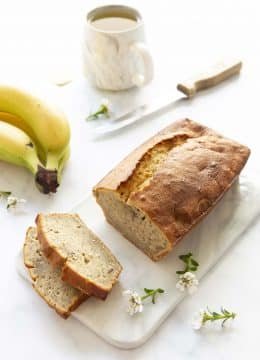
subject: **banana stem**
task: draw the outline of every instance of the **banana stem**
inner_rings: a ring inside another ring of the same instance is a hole
[[[48,153],[46,161],[46,167],[40,166],[37,167],[37,172],[35,176],[35,180],[37,185],[41,192],[47,194],[51,192],[56,192],[61,180],[61,174],[64,166],[69,156],[69,147],[63,152],[62,156],[55,153]]]
[[[56,192],[59,185],[58,178],[58,172],[57,170],[47,169],[40,165],[38,165],[38,167],[37,171],[35,175],[35,179],[36,185],[41,192],[45,194],[54,193]]]
[[[37,187],[41,192],[45,194],[54,193],[57,191],[57,187],[59,186],[58,175],[58,171],[55,169],[50,169],[46,168],[39,162],[38,158],[33,156],[29,159],[31,160],[26,163],[26,167],[35,175],[35,182]]]

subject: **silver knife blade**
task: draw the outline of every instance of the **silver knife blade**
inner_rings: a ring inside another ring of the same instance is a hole
[[[166,99],[165,97],[161,99],[157,100],[150,104],[143,104],[128,112],[121,115],[117,118],[112,120],[114,121],[106,125],[95,128],[93,132],[94,137],[98,137],[107,134],[109,134],[124,128],[140,120],[144,120],[148,117],[158,113],[158,112],[162,112],[168,107],[174,105],[178,101],[184,97],[180,92],[176,90],[174,95]]]

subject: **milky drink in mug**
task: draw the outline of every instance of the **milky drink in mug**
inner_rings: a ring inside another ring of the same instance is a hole
[[[129,7],[116,5],[110,5],[97,8],[88,13],[84,29],[83,50],[84,71],[91,83],[99,88],[107,90],[121,90],[130,88],[134,86],[142,86],[149,82],[153,76],[153,65],[151,56],[145,44],[144,25],[140,14],[134,9]]]

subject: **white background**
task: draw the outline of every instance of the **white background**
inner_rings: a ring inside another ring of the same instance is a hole
[[[244,61],[244,69],[240,77],[179,106],[161,123],[156,120],[133,127],[111,139],[90,143],[83,115],[92,107],[97,95],[91,99],[91,92],[84,87],[70,100],[75,107],[75,115],[71,112],[72,140],[72,157],[64,175],[64,181],[57,195],[46,198],[34,189],[32,177],[22,169],[0,163],[0,180],[1,190],[9,189],[28,200],[27,213],[22,215],[13,215],[6,212],[4,206],[0,207],[2,257],[0,265],[1,280],[0,285],[0,355],[3,359],[114,359],[217,359],[259,359],[259,328],[260,314],[259,255],[260,251],[259,238],[260,224],[256,222],[201,283],[199,290],[194,296],[184,301],[146,344],[137,349],[129,351],[119,350],[108,345],[73,319],[63,320],[50,311],[25,282],[15,272],[15,257],[22,244],[26,228],[31,225],[37,211],[68,210],[87,195],[94,183],[136,145],[165,124],[177,118],[186,116],[202,122],[250,146],[252,154],[246,170],[259,177],[260,166],[259,159],[259,93],[260,33],[258,1],[252,1],[154,1],[140,1],[120,1],[138,8],[145,18],[147,36],[155,61],[156,80],[151,87],[150,101],[159,94],[174,89],[176,82],[220,58],[239,57]],[[85,11],[104,2],[94,1],[11,1],[1,1],[0,22],[0,79],[15,79],[21,77],[39,82],[48,81],[65,73],[78,79],[81,72],[80,51],[81,33]],[[194,311],[207,305],[217,309],[221,304],[237,312],[238,316],[231,329],[222,330],[215,327],[196,333],[190,328],[190,320]],[[129,96],[129,101],[138,98],[140,92],[121,95],[124,100]],[[186,333],[185,338],[178,334]]]

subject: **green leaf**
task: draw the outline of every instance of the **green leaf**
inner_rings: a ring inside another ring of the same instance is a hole
[[[194,271],[198,270],[197,269],[197,267],[192,266],[192,268],[191,266],[189,270]]]
[[[231,313],[226,309],[222,307],[221,306],[221,311],[223,315],[230,315]]]
[[[11,192],[9,191],[0,191],[0,198],[2,196],[6,197],[11,195]]]
[[[225,322],[229,319],[227,318],[225,318],[222,322],[221,326],[224,327]]]
[[[185,269],[181,271],[176,271],[177,274],[181,275],[185,273],[185,272],[192,271],[196,271],[199,265],[199,263],[194,259],[191,257],[193,256],[191,252],[190,252],[186,254],[184,254],[179,256],[179,259],[183,261],[186,265]]]
[[[199,263],[195,260],[192,258],[191,261],[192,265],[199,266]]]
[[[176,271],[177,274],[181,275],[185,273],[185,269],[184,271]]]
[[[148,294],[152,293],[154,290],[152,289],[144,288],[145,293]]]
[[[165,291],[163,289],[159,288],[157,289],[158,293],[164,293]]]

